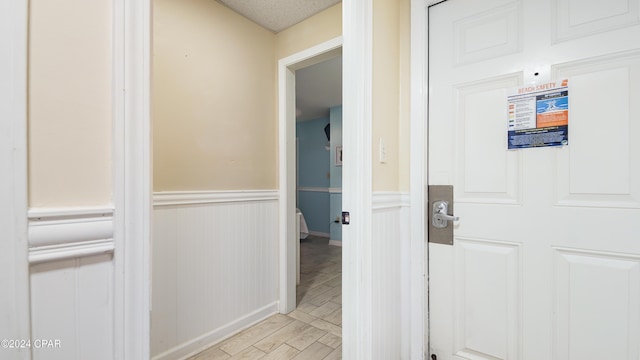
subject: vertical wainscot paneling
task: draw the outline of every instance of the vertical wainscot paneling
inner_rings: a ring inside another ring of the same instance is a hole
[[[29,209],[29,244],[31,316],[31,348],[34,360],[76,360],[85,359],[110,360],[116,358],[114,345],[115,321],[114,275],[113,208],[71,208],[39,209]]]
[[[372,290],[373,308],[372,332],[373,336],[373,352],[375,359],[394,359],[407,358],[408,354],[407,344],[403,340],[403,336],[408,336],[409,314],[405,310],[409,308],[409,299],[406,295],[409,288],[409,245],[409,202],[407,196],[397,193],[374,193],[373,200],[372,258],[373,286]]]
[[[173,193],[156,194],[155,201],[152,253],[152,303],[151,352],[154,359],[175,359],[184,358],[276,312],[278,291],[278,213],[277,192],[267,192]]]
[[[113,263],[112,254],[106,254],[39,263],[31,266],[31,296],[33,360],[102,359],[109,360],[114,358],[114,344]]]

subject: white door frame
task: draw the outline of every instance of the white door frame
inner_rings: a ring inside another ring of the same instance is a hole
[[[426,66],[427,54],[425,26],[426,22],[427,0],[411,0],[411,73],[410,148],[410,215],[411,219],[410,244],[411,267],[410,274],[411,291],[410,300],[410,359],[425,359],[428,353],[428,288],[427,284],[428,260],[427,232],[425,226],[425,208],[428,203],[426,189],[427,183],[427,158],[426,154],[427,134],[427,123],[426,119],[428,90],[427,85],[428,66]]]
[[[151,67],[151,0],[136,1],[114,0],[113,46],[114,72],[113,94],[114,98],[114,136],[113,141],[114,173],[114,210],[115,312],[115,357],[123,359],[150,359],[150,328],[151,292],[150,252],[152,204],[151,121],[150,117]]]
[[[428,99],[429,91],[428,74],[429,70],[428,63],[429,54],[428,7],[438,3],[442,0],[411,0],[411,138],[410,181],[411,203],[411,305],[411,359],[418,359],[427,358],[429,354],[429,337],[428,258],[428,234],[426,230],[427,224],[425,220],[426,208],[428,202],[426,189],[428,185]]]
[[[27,227],[27,64],[28,24],[28,1],[10,0],[0,3],[0,44],[3,54],[0,58],[0,95],[0,175],[0,230],[0,287],[0,318],[9,319],[0,323],[0,339],[18,339],[25,340],[30,338],[30,324],[29,275]],[[29,349],[20,351],[0,348],[0,352],[6,353],[9,357],[23,360],[32,358]]]
[[[115,265],[115,357],[121,359],[149,359],[149,325],[150,297],[149,247],[151,207],[150,118],[149,111],[150,79],[151,1],[114,0],[113,41],[114,147]],[[2,230],[0,260],[0,283],[5,290],[0,297],[0,307],[10,321],[0,326],[0,339],[30,339],[30,313],[27,223],[27,128],[28,0],[10,0],[0,3],[0,46],[9,53],[0,59],[1,78],[9,80],[0,83],[0,173],[12,175],[0,178],[0,221]],[[30,359],[30,351],[17,353],[18,359]]]
[[[279,128],[279,226],[280,251],[279,280],[280,285],[279,302],[279,311],[284,314],[293,311],[296,307],[296,232],[296,157],[295,116],[296,112],[295,101],[295,71],[339,55],[342,49],[342,37],[338,37],[280,60],[278,64],[278,88],[279,104],[278,108]]]

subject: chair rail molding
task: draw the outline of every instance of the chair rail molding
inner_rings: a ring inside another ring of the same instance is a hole
[[[302,186],[298,186],[297,189],[297,191],[309,192],[330,192],[330,188],[326,187],[314,187]]]
[[[278,200],[279,195],[278,190],[231,190],[227,191],[177,191],[157,192],[153,194],[153,202],[154,206],[170,206],[181,205],[204,204],[218,203],[241,202],[264,201],[269,201]]]
[[[29,259],[30,263],[51,261],[69,258],[86,256],[104,253],[112,253],[114,249],[114,240],[113,207],[79,207],[77,208],[33,208],[28,211],[29,223],[28,227]]]
[[[379,210],[398,208],[411,206],[409,193],[405,192],[373,192],[372,202],[374,211]]]

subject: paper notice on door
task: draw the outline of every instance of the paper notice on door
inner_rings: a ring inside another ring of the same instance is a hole
[[[514,149],[568,145],[568,123],[569,115],[568,92],[568,80],[564,79],[559,81],[515,88],[508,94],[508,149]]]

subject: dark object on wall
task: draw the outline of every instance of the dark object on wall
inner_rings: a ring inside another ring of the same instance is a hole
[[[324,131],[328,141],[330,141],[330,124],[328,124],[324,127]]]
[[[350,212],[346,211],[342,211],[342,219],[341,221],[343,225],[349,225],[350,223]]]

